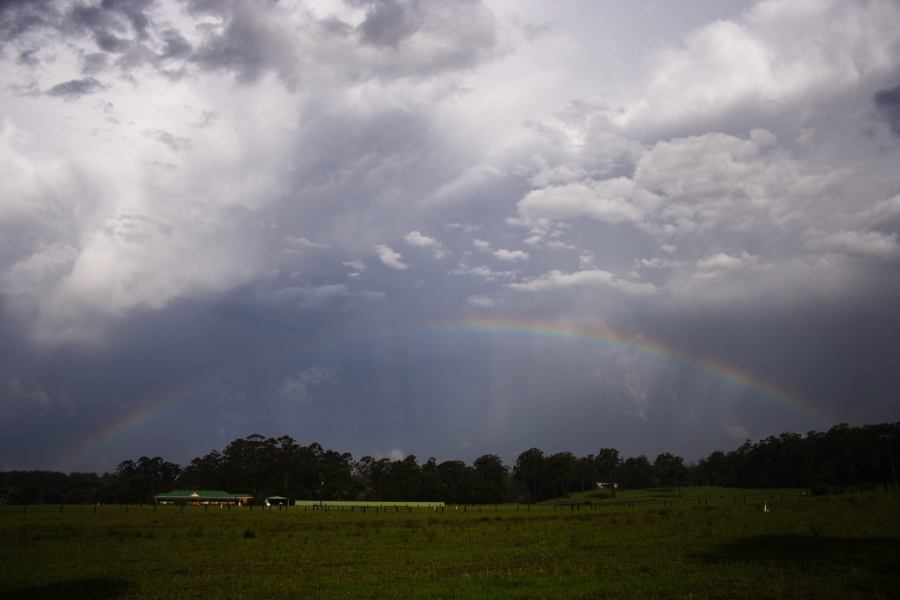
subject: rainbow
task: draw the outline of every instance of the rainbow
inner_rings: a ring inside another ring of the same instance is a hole
[[[582,345],[627,348],[652,358],[679,362],[700,370],[739,388],[748,390],[813,418],[823,425],[838,422],[835,418],[784,387],[766,381],[756,374],[715,357],[689,352],[653,338],[604,326],[562,322],[547,322],[507,318],[470,317],[459,320],[437,322],[426,326],[399,332],[389,332],[354,341],[375,341],[400,337],[405,334],[422,335],[469,335],[508,338],[530,338]],[[79,462],[87,455],[127,432],[151,420],[166,408],[193,395],[209,382],[215,380],[230,369],[219,367],[207,371],[141,403],[132,410],[92,433],[74,449],[67,450],[56,463],[56,469],[63,470]],[[332,339],[317,346],[332,346],[346,344],[354,339]]]
[[[84,457],[100,448],[121,435],[151,420],[159,413],[167,407],[184,399],[202,387],[220,373],[222,369],[216,369],[212,375],[206,372],[199,376],[182,382],[175,386],[141,403],[131,411],[90,434],[86,439],[73,449],[67,449],[55,462],[55,469],[63,471],[79,463]]]
[[[626,348],[656,359],[664,359],[689,365],[741,389],[745,389],[777,402],[814,419],[825,425],[836,422],[835,418],[784,387],[766,381],[756,374],[712,356],[689,352],[648,336],[623,331],[607,326],[598,326],[579,323],[547,322],[506,318],[469,317],[465,319],[434,324],[429,330],[439,334],[461,334],[496,337],[519,338],[533,338],[592,346],[619,347]]]

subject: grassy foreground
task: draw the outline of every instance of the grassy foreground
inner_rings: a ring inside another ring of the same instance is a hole
[[[900,493],[880,491],[810,498],[793,491],[759,491],[688,488],[619,493],[615,499],[591,493],[531,507],[508,505],[461,509],[372,512],[308,511],[295,507],[282,511],[161,507],[84,506],[0,507],[0,600],[19,598],[561,598],[900,598]],[[595,508],[553,505],[591,500]]]

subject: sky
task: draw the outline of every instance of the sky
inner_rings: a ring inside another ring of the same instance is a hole
[[[900,4],[892,0],[638,1],[424,0],[9,0],[0,4],[0,469],[108,470],[124,459],[158,455],[181,464],[253,432],[363,455],[471,460],[495,452],[510,464],[528,447],[586,455],[611,446],[630,456],[670,451],[692,460],[765,436],[900,419]]]

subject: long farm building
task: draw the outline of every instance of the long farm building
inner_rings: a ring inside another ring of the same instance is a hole
[[[160,504],[223,505],[247,505],[251,503],[253,499],[252,495],[243,493],[233,493],[220,490],[175,490],[157,495],[153,499]]]

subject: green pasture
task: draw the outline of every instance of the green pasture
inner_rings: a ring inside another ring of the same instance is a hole
[[[737,490],[718,488],[619,491],[614,498],[604,491],[588,492],[536,505],[446,506],[443,513],[429,508],[384,511],[276,509],[128,506],[0,506],[0,600],[20,598],[449,598],[900,598],[900,492],[880,490],[810,498],[795,490]]]
[[[327,508],[331,510],[337,509],[338,510],[354,508],[377,509],[377,510],[403,508],[404,509],[438,509],[445,506],[445,502],[414,502],[392,501],[333,501],[311,500],[296,500],[293,506],[304,507],[308,507]]]

